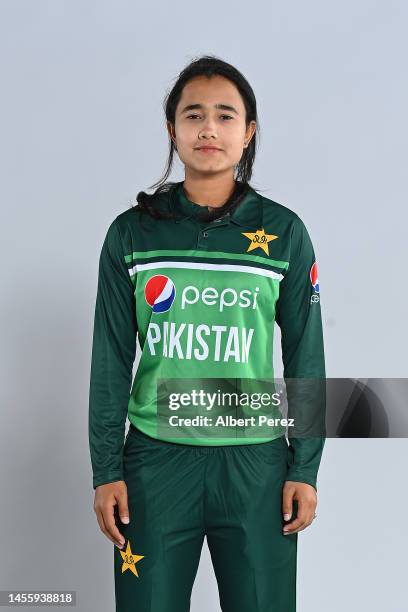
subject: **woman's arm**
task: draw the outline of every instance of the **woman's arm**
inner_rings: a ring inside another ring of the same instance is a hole
[[[132,376],[132,369],[136,352],[137,330],[134,290],[124,257],[125,252],[118,217],[109,226],[100,254],[98,284],[95,308],[89,396],[89,443],[93,474],[93,487],[123,479],[123,454],[124,434]],[[131,252],[131,245],[127,245],[127,252]]]
[[[295,418],[295,426],[293,438],[289,430],[289,444],[287,480],[311,484],[317,491],[316,480],[325,440],[325,405],[326,399],[324,350],[320,298],[317,275],[317,264],[311,274],[312,267],[315,262],[315,255],[312,243],[304,223],[297,215],[292,226],[289,268],[280,285],[280,292],[276,310],[276,321],[281,329],[281,342],[285,381],[287,378],[288,415]]]

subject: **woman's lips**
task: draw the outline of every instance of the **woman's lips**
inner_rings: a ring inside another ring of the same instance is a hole
[[[220,149],[210,148],[198,148],[200,149],[196,149],[200,152],[209,154],[208,153],[213,153],[220,152]]]

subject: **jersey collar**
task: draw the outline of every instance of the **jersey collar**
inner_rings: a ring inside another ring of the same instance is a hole
[[[262,212],[262,199],[256,191],[251,188],[250,189],[238,206],[232,213],[228,213],[223,217],[218,220],[210,221],[210,225],[214,224],[221,225],[232,223],[251,229],[258,229],[262,228],[263,217]],[[169,205],[171,212],[175,213],[177,217],[174,221],[178,223],[195,216],[201,207],[187,198],[184,188],[184,181],[180,181],[176,186],[169,199]]]

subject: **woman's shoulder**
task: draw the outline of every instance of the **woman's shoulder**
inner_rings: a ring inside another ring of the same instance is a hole
[[[298,214],[295,210],[280,202],[274,200],[259,193],[258,194],[262,202],[263,213],[268,217],[278,217],[289,222],[293,222],[300,218]]]
[[[258,194],[262,201],[263,222],[265,229],[268,228],[271,230],[274,228],[282,232],[287,232],[291,233],[297,229],[302,231],[305,226],[303,221],[299,215],[295,210],[280,202],[274,200],[263,195]]]
[[[308,226],[306,222],[298,212],[282,203],[261,195],[263,206],[263,223],[265,232],[279,235],[282,239],[290,241],[291,244],[297,243],[301,244],[310,240],[310,236]]]
[[[128,208],[123,210],[113,217],[109,226],[108,232],[119,239],[125,251],[129,252],[134,249],[136,244],[140,244],[146,237],[146,232],[150,233],[158,230],[157,220],[142,210],[139,203],[136,200],[135,203],[129,204]],[[162,194],[154,200],[154,207],[158,209],[168,210],[167,199],[166,194]]]

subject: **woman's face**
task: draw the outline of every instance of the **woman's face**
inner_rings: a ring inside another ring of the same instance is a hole
[[[175,129],[169,121],[167,125],[170,134],[177,147],[177,151],[180,159],[185,165],[186,169],[202,175],[224,172],[229,169],[233,172],[234,167],[241,159],[243,152],[256,129],[256,124],[254,120],[246,129],[245,118],[245,107],[239,92],[232,82],[222,76],[216,75],[210,78],[203,76],[196,77],[185,85],[181,98],[176,109]],[[205,146],[216,147],[216,150],[206,150],[200,148]]]

